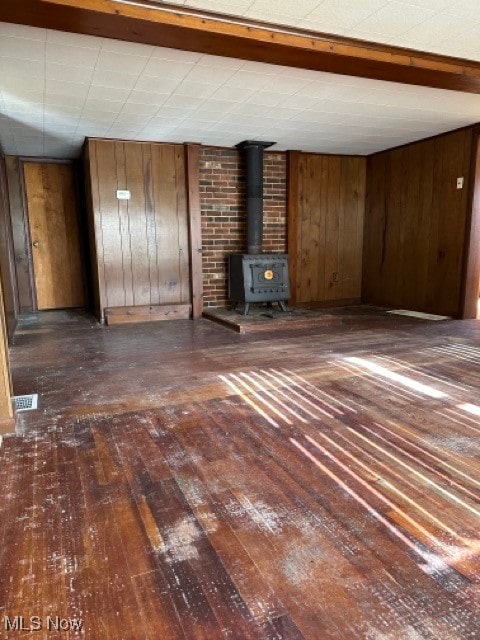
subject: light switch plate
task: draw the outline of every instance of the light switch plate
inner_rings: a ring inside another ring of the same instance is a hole
[[[131,198],[131,192],[128,190],[117,190],[116,195],[118,200],[130,200]]]
[[[457,177],[457,189],[463,189],[464,183],[464,179],[463,177],[459,177],[458,179]]]

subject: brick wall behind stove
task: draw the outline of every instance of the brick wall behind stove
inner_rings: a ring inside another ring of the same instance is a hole
[[[228,253],[246,253],[245,200],[245,171],[243,157],[236,149],[202,147],[200,158],[200,188],[202,219],[204,301],[205,306],[225,306],[228,302],[227,280],[228,276]],[[264,252],[285,252],[287,232],[286,225],[286,153],[266,152],[264,159],[264,235],[263,248]]]

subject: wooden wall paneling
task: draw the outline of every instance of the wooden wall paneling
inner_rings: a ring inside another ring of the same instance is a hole
[[[94,173],[93,167],[96,167],[96,144],[84,144],[84,176],[85,198],[87,222],[88,252],[90,260],[89,277],[90,275],[89,288],[91,291],[91,301],[94,313],[101,322],[103,319],[103,306],[101,296],[104,290],[103,268],[99,267],[104,264],[103,260],[99,256],[99,251],[102,251],[102,229],[100,224],[95,229],[94,208],[98,211],[98,190],[93,188],[92,176]]]
[[[36,309],[36,294],[33,274],[29,228],[26,211],[23,187],[23,174],[20,157],[6,155],[5,159],[12,228],[15,265],[20,313],[28,312]]]
[[[341,245],[339,252],[340,262],[339,270],[341,276],[339,285],[339,298],[344,300],[358,298],[361,290],[362,257],[363,243],[363,232],[365,197],[366,163],[362,159],[356,158],[344,159],[342,184],[346,186],[352,184],[353,189],[343,188],[343,195],[344,201],[341,210],[341,219],[342,231],[340,235]]]
[[[185,153],[184,148],[176,145],[175,152],[176,198],[177,196],[176,208],[178,241],[177,239],[178,253],[180,296],[180,301],[184,303],[191,300],[190,256],[189,243],[189,222],[187,177]]]
[[[323,301],[327,300],[325,283],[326,267],[325,257],[326,253],[326,231],[328,212],[328,191],[327,187],[329,178],[329,157],[322,156],[315,159],[319,174],[317,178],[312,186],[316,193],[315,204],[317,212],[316,216],[318,221],[316,231],[318,234],[318,251],[317,260],[318,282],[316,295],[314,301]]]
[[[466,247],[463,273],[462,308],[462,318],[469,319],[475,319],[479,317],[480,281],[480,130],[476,129],[473,134],[472,141],[472,151],[470,175],[470,183],[469,206],[467,213],[466,228]]]
[[[160,298],[162,304],[181,302],[181,288],[179,268],[179,249],[178,226],[174,224],[178,216],[176,188],[177,186],[175,152],[175,145],[156,145],[152,147],[154,174],[162,177],[156,181],[154,191],[155,195],[156,209],[157,241],[161,258],[161,266],[158,270]]]
[[[16,327],[19,308],[17,284],[13,243],[13,238],[10,214],[10,208],[7,183],[5,162],[3,156],[0,155],[0,270],[1,280],[4,294],[5,314],[9,344],[11,341]]]
[[[152,173],[153,168],[152,163],[153,152],[152,145],[142,145],[143,163],[143,172],[145,211],[146,235],[146,248],[148,259],[148,275],[150,304],[152,304],[160,299],[160,285],[158,276],[159,262],[160,257],[158,253],[154,190],[154,179]]]
[[[304,158],[300,165],[300,180],[299,193],[300,205],[299,209],[300,215],[300,276],[301,274],[299,299],[305,302],[309,302],[315,300],[316,290],[317,264],[316,260],[318,245],[318,235],[313,233],[312,224],[312,200],[313,191],[310,187],[312,180],[311,180],[314,169],[312,158]]]
[[[132,305],[137,306],[148,305],[152,304],[150,273],[150,262],[149,253],[150,243],[147,233],[146,198],[143,146],[138,144],[133,145],[123,144],[125,163],[125,188],[130,188],[132,195],[131,200],[120,201],[126,205],[126,218],[127,224],[126,231],[123,235],[123,243],[128,246],[130,254],[128,261],[131,265],[131,289]],[[125,282],[127,292],[129,288]]]
[[[132,227],[136,226],[130,214],[130,207],[135,208],[134,202],[140,197],[142,181],[140,185],[135,182],[129,183],[127,176],[127,152],[129,156],[134,152],[133,147],[137,145],[129,145],[128,152],[124,142],[114,142],[116,164],[117,189],[121,190],[128,189],[132,192],[132,200],[117,200],[120,234],[120,243],[122,260],[121,264],[122,268],[124,304],[127,306],[135,304],[134,268],[133,264],[132,241]],[[142,255],[135,255],[135,264],[142,263]],[[115,189],[114,191],[114,198],[116,196]]]
[[[292,285],[297,303],[328,303],[334,301],[359,301],[361,293],[363,223],[365,199],[366,160],[362,158],[333,156],[300,153],[296,162],[296,175],[289,180],[298,182],[294,194],[290,189],[289,204],[289,220],[293,218],[292,211],[296,212],[295,232],[290,231],[289,252],[295,266]],[[297,247],[295,256],[292,249],[295,241]]]
[[[416,231],[409,240],[412,246],[412,251],[409,257],[411,263],[410,268],[411,277],[409,290],[411,291],[409,306],[415,306],[415,301],[422,300],[424,305],[428,306],[426,302],[426,295],[429,290],[429,270],[427,261],[416,258],[425,250],[429,253],[432,240],[429,221],[434,195],[435,178],[434,174],[435,142],[431,140],[415,150],[414,157],[416,161],[414,179],[419,187],[414,197],[418,203],[416,227]]]
[[[469,128],[377,154],[368,160],[368,189],[366,203],[363,284],[363,300],[368,303],[457,316],[460,311],[466,218],[469,188],[469,170],[472,135]],[[458,177],[465,177],[464,190],[457,189],[456,182]]]
[[[104,284],[103,303],[106,307],[127,305],[124,281],[124,259],[122,243],[122,230],[119,206],[119,201],[116,196],[116,190],[125,188],[125,182],[119,183],[117,175],[117,150],[115,141],[94,141],[93,145],[96,150],[96,174],[93,180],[94,187],[98,192],[98,208],[95,212],[95,233],[100,235],[102,250],[97,257],[100,261],[99,270],[104,272]]]
[[[199,167],[200,157],[200,148],[198,144],[185,144],[187,176],[188,200],[189,251],[191,287],[192,315],[194,319],[202,316],[203,310],[203,282],[202,259],[202,228],[201,224],[200,183]]]
[[[338,298],[338,278],[344,275],[339,273],[339,247],[340,215],[344,215],[341,211],[341,174],[342,162],[340,158],[332,156],[328,160],[327,211],[325,233],[325,300],[334,300]],[[337,280],[334,280],[334,273],[336,274]]]
[[[142,143],[104,140],[89,140],[86,166],[90,169],[92,212],[90,226],[94,228],[96,246],[100,315],[107,309],[130,308],[126,318],[135,319],[133,309],[138,309],[138,316],[145,315],[145,308],[161,305],[191,305],[188,201],[185,149],[183,145]],[[130,191],[130,199],[118,200],[116,194],[117,189]]]
[[[299,297],[297,291],[300,281],[298,274],[300,268],[299,263],[299,257],[300,253],[299,244],[299,169],[300,152],[296,151],[289,151],[287,160],[287,249],[289,256],[289,273],[291,293],[290,303],[294,305]]]

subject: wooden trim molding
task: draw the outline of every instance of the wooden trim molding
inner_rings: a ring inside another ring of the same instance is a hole
[[[191,283],[192,317],[195,319],[201,317],[203,312],[203,287],[202,242],[201,217],[200,194],[199,187],[200,183],[199,170],[199,157],[200,145],[196,144],[185,144],[188,206],[189,243],[190,261]]]
[[[298,211],[299,195],[298,191],[299,187],[299,167],[300,151],[289,151],[287,157],[287,237],[289,260],[289,272],[291,295],[290,304],[294,305],[297,301],[297,279],[298,241]]]
[[[165,304],[163,305],[112,307],[105,309],[105,317],[107,325],[136,323],[154,321],[181,319],[189,319],[191,312],[191,305],[187,304]]]
[[[380,44],[231,17],[147,1],[123,0],[24,0],[20,2],[5,0],[0,5],[0,20],[2,21],[167,47],[241,59],[354,76],[480,94],[480,63]]]
[[[480,129],[476,128],[473,132],[471,168],[470,173],[470,204],[467,214],[465,240],[465,257],[463,275],[463,286],[461,312],[461,319],[476,319],[478,315],[478,303],[480,295]]]
[[[3,434],[15,431],[15,416],[12,403],[12,387],[9,358],[6,321],[4,311],[3,289],[0,281],[0,434]]]

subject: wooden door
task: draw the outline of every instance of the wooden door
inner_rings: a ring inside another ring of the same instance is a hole
[[[80,307],[85,306],[85,286],[75,185],[74,168],[72,164],[25,162],[24,168],[25,189],[27,204],[37,301],[38,310]]]

